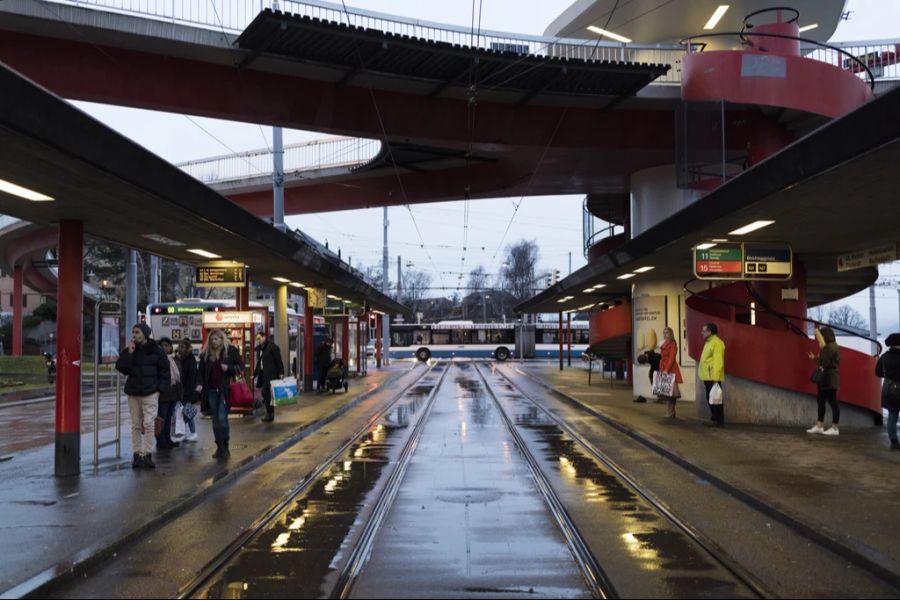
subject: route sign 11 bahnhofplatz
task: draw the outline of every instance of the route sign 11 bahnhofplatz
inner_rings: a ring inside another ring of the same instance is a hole
[[[789,245],[782,243],[744,243],[725,242],[721,243],[706,243],[694,248],[694,273],[696,278],[702,280],[786,280],[792,277],[792,250]]]

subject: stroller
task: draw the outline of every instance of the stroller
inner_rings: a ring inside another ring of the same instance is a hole
[[[333,393],[343,386],[344,393],[348,391],[348,380],[347,382],[348,371],[342,359],[336,359],[331,362],[326,374],[326,388]]]

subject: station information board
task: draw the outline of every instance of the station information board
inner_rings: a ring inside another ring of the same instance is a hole
[[[246,282],[246,269],[244,264],[236,261],[213,261],[205,264],[197,265],[196,270],[195,285],[198,287],[242,287]]]
[[[694,247],[694,273],[696,278],[702,280],[786,280],[792,278],[792,250],[789,245],[782,243],[736,243],[731,242],[716,244],[702,249]]]

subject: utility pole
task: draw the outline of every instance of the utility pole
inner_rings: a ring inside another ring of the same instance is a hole
[[[568,255],[568,274],[571,275],[572,271],[572,252],[570,251]]]
[[[150,255],[150,280],[149,299],[148,303],[156,304],[160,302],[160,267],[159,256],[155,255]]]
[[[869,289],[870,309],[869,307],[870,325],[870,338],[877,341],[877,322],[875,296],[875,288],[874,283]],[[874,341],[871,344],[872,355],[877,355],[878,351],[878,346]]]
[[[286,230],[284,219],[284,175],[283,158],[284,154],[283,139],[283,132],[281,127],[273,127],[273,224],[275,228],[282,232]]]
[[[401,261],[401,256],[398,255],[397,260],[397,294],[396,299],[400,302],[402,284]]]
[[[126,346],[131,337],[131,328],[137,324],[137,251],[129,248],[126,273],[125,324],[125,336]]]
[[[383,267],[382,292],[387,296],[389,288],[389,276],[388,237],[388,227],[389,223],[388,216],[388,208],[386,205],[383,210]],[[388,355],[390,336],[389,327],[390,329],[390,318],[388,314],[382,315],[382,364],[386,365],[389,364]]]

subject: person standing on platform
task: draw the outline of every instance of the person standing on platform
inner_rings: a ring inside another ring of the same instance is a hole
[[[811,434],[820,433],[826,435],[835,436],[839,435],[840,408],[837,399],[837,393],[840,381],[839,374],[840,352],[833,329],[827,326],[816,330],[816,337],[820,347],[820,352],[818,356],[812,353],[808,353],[809,358],[816,361],[821,372],[820,378],[817,382],[817,394],[818,412],[816,424],[806,432]],[[823,425],[826,408],[826,402],[831,406],[832,414],[832,425],[829,429],[825,430]]]
[[[724,392],[723,386],[725,371],[725,343],[717,334],[717,325],[713,323],[708,323],[703,326],[702,332],[705,342],[702,352],[698,371],[700,378],[704,384],[711,416],[711,421],[703,424],[720,427],[724,425],[724,398],[715,404],[710,401],[710,394],[714,391],[714,387],[718,384],[720,395]]]
[[[637,362],[642,365],[649,364],[650,368],[649,373],[649,380],[652,387],[655,373],[659,371],[661,355],[654,349],[650,349],[638,355]],[[643,396],[639,395],[632,401],[638,403],[644,403],[647,401]]]
[[[315,357],[318,379],[317,390],[322,393],[325,389],[327,376],[327,372],[332,360],[332,353],[331,340],[326,337],[316,352]]]
[[[879,359],[876,366],[876,376],[884,378],[882,390],[882,406],[888,410],[888,417],[887,426],[891,450],[900,450],[900,443],[897,432],[898,416],[900,412],[900,333],[893,333],[887,337],[885,342],[889,349]]]
[[[272,422],[274,418],[274,407],[270,385],[271,381],[284,378],[284,368],[280,349],[275,343],[268,340],[264,332],[260,331],[256,333],[256,348],[257,352],[254,378],[257,388],[261,388],[262,397],[266,408],[266,415],[261,418],[262,422]]]
[[[217,449],[212,458],[225,459],[230,457],[229,441],[230,431],[228,422],[230,385],[243,369],[243,363],[238,349],[230,344],[222,330],[216,329],[210,332],[200,356],[199,373],[199,381],[201,385],[201,396],[207,397]]]
[[[116,369],[126,377],[124,390],[127,396],[132,423],[133,468],[155,468],[152,456],[154,429],[155,420],[158,412],[158,401],[160,394],[168,392],[171,379],[168,357],[152,338],[151,328],[145,323],[139,323],[132,328],[133,341],[121,352],[116,364]]]
[[[664,341],[660,348],[661,356],[659,367],[660,372],[674,374],[675,378],[671,396],[661,396],[667,403],[667,410],[666,417],[673,419],[676,417],[675,411],[677,398],[681,397],[678,385],[684,382],[677,360],[678,348],[674,338],[674,332],[671,328],[667,327],[663,331]]]
[[[167,336],[159,339],[159,345],[165,354],[169,362],[170,380],[170,387],[166,392],[160,394],[158,404],[158,417],[161,421],[159,431],[156,437],[156,446],[158,450],[177,447],[181,444],[171,439],[173,417],[175,413],[176,404],[181,401],[182,397],[180,366],[173,356],[173,349],[172,342]]]
[[[196,416],[199,412],[199,401],[196,388],[197,384],[198,370],[197,361],[193,354],[193,350],[190,341],[184,339],[179,342],[178,351],[182,382],[182,401],[184,416],[189,431],[184,441],[193,443],[197,441],[196,424]]]

